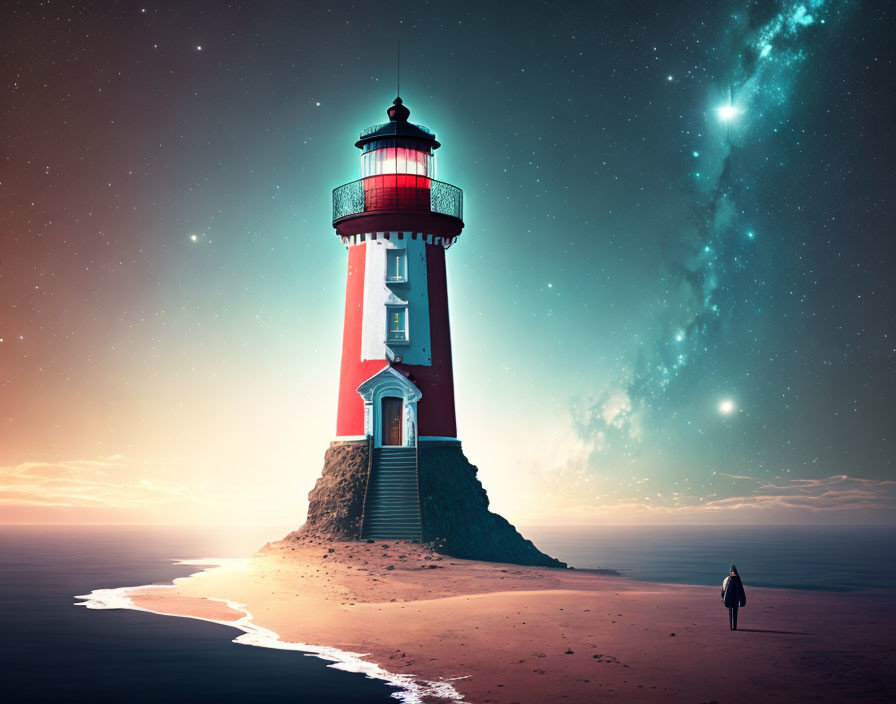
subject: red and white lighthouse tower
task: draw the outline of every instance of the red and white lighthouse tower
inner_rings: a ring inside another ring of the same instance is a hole
[[[408,122],[410,112],[397,97],[387,112],[390,121],[364,130],[355,144],[361,151],[361,178],[333,190],[333,226],[349,252],[336,440],[349,441],[372,437],[375,447],[413,447],[421,440],[457,440],[446,278],[446,250],[456,241],[463,227],[461,189],[435,179],[435,151],[440,145],[431,130]]]
[[[349,252],[336,438],[327,450],[322,475],[309,495],[308,521],[296,536],[309,535],[332,539],[423,540],[457,557],[557,567],[564,564],[542,553],[502,517],[489,511],[487,496],[457,438],[446,276],[446,252],[463,230],[462,190],[435,179],[435,150],[441,146],[431,131],[408,121],[410,112],[397,97],[387,112],[390,121],[365,129],[355,144],[361,151],[361,178],[333,190],[333,226]]]

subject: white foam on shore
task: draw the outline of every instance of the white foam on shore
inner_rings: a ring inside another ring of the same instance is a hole
[[[392,673],[375,664],[364,660],[367,654],[344,651],[331,647],[283,641],[276,632],[259,626],[252,621],[252,616],[244,604],[225,599],[206,597],[211,601],[217,601],[242,614],[238,620],[228,621],[185,615],[181,616],[236,628],[244,632],[231,641],[238,644],[285,650],[293,650],[327,661],[329,667],[348,672],[363,674],[369,678],[381,680],[401,689],[390,696],[405,704],[422,704],[424,697],[440,698],[452,704],[461,704],[463,697],[450,682],[464,677],[441,680],[425,680],[408,674]],[[91,609],[126,609],[171,616],[180,616],[147,609],[134,603],[130,596],[132,592],[150,589],[173,589],[175,584],[94,589],[90,594],[74,597],[84,601],[74,604]],[[176,560],[173,564],[203,566],[206,570],[223,570],[230,571],[241,568],[248,563],[248,559],[217,558],[205,558],[193,560]]]

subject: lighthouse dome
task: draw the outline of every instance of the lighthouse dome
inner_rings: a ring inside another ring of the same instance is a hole
[[[363,130],[355,146],[365,151],[386,146],[406,146],[422,150],[436,150],[440,145],[433,132],[424,126],[409,122],[410,111],[404,104],[401,97],[397,97],[387,111],[389,122],[375,125]]]

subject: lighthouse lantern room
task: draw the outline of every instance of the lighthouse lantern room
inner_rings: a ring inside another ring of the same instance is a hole
[[[371,437],[375,447],[414,447],[421,441],[457,442],[448,308],[445,252],[457,239],[463,227],[461,189],[435,179],[435,150],[441,147],[431,130],[408,121],[410,112],[399,96],[387,110],[389,121],[364,130],[355,144],[361,151],[361,178],[333,190],[333,224],[348,252],[348,263],[343,342],[337,417],[337,440],[359,440]]]

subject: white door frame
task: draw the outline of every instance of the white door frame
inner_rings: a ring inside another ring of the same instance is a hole
[[[402,446],[414,446],[416,442],[417,412],[417,403],[422,397],[422,392],[407,377],[388,365],[360,384],[357,390],[364,402],[365,410],[365,436],[373,435],[375,447],[382,447],[382,397],[397,397],[403,399]]]

